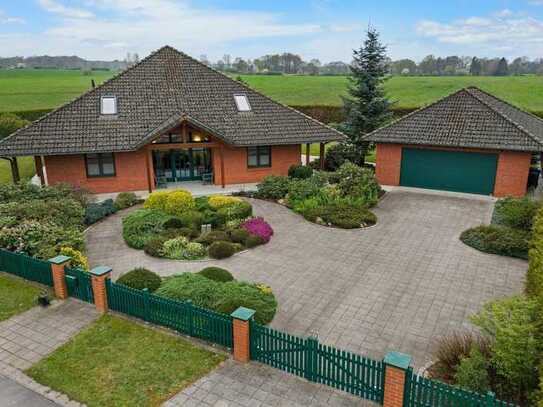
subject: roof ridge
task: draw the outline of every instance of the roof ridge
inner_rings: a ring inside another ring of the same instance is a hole
[[[469,88],[465,88],[466,92],[472,97],[482,104],[490,110],[514,126],[537,143],[543,146],[543,141],[533,134],[527,129],[523,126],[512,119],[505,114],[488,103],[472,92],[470,89],[476,89],[486,95],[491,97],[497,101],[505,103],[519,111],[524,112],[524,111],[484,91],[477,87],[473,86]]]
[[[162,48],[168,47],[183,56],[188,58],[194,62],[232,81],[236,82],[245,88],[260,95],[275,104],[290,110],[308,119],[317,124],[325,127],[345,137],[347,136],[338,130],[326,124],[321,122],[314,118],[302,112],[287,105],[277,101],[273,99],[259,91],[252,88],[245,83],[232,78],[224,73],[213,68],[207,65],[193,57],[185,53],[174,48],[169,46],[166,46]]]
[[[428,109],[433,106],[446,100],[462,92],[467,92],[466,88],[461,88],[443,97],[413,111],[377,129],[376,129],[369,133],[363,136],[362,139],[368,138],[375,133],[390,127],[411,117],[419,113]]]
[[[160,52],[168,48],[173,48],[167,45],[152,52],[147,56],[135,64],[128,67],[100,84],[99,85],[84,92],[80,95],[66,102],[37,119],[31,122],[27,125],[17,130],[4,139],[0,140],[0,144],[4,144],[8,140],[29,127],[46,119],[51,115],[64,109],[71,104],[96,91],[110,82],[126,74]]]

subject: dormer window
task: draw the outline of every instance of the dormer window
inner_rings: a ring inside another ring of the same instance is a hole
[[[117,98],[114,96],[102,96],[101,99],[100,111],[102,115],[113,115],[117,114]]]
[[[240,112],[246,112],[251,111],[251,107],[248,100],[247,96],[243,94],[237,94],[233,96],[238,110]]]

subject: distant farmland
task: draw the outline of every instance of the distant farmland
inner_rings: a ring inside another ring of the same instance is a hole
[[[400,108],[412,108],[422,106],[465,86],[475,85],[527,110],[543,113],[543,76],[523,76],[521,77],[392,77],[385,86],[391,98],[397,101],[396,106]],[[90,88],[91,78],[98,84],[111,77],[115,73],[99,71],[94,72],[89,76],[82,75],[80,71],[58,70],[0,70],[0,111],[17,111],[54,108],[76,97]],[[289,105],[308,106],[320,105],[337,106],[341,105],[341,95],[345,94],[347,83],[347,77],[327,76],[284,76],[242,75],[242,79],[252,87],[281,102]]]

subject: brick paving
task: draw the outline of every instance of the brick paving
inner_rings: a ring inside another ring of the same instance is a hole
[[[164,404],[163,407],[175,407],[179,406],[188,407],[196,406],[231,407],[250,407],[287,406],[291,407],[312,406],[320,407],[343,406],[377,406],[378,404],[364,400],[346,393],[335,390],[327,386],[311,383],[276,369],[258,363],[242,364],[228,360],[222,366],[184,390]]]
[[[61,302],[57,302],[47,308],[35,307],[23,313],[14,316],[7,320],[0,322],[0,363],[21,370],[25,370],[62,345],[83,328],[99,317],[93,305],[71,299]]]

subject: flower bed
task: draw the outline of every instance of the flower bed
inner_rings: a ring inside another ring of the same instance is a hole
[[[365,228],[373,225],[377,222],[377,218],[369,209],[377,204],[382,191],[374,176],[373,171],[350,163],[345,163],[335,172],[329,172],[307,171],[308,167],[296,166],[289,171],[290,177],[278,176],[268,176],[257,187],[257,192],[252,196],[256,198],[272,200],[285,205],[308,220],[321,225],[346,229]]]
[[[123,219],[123,236],[127,244],[131,247],[145,251],[148,255],[179,260],[196,260],[208,257],[219,259],[230,257],[237,252],[266,243],[270,240],[273,230],[262,218],[252,218],[252,206],[241,198],[228,196],[216,196],[193,198],[188,191],[178,190],[170,192],[161,191],[151,194],[144,204],[144,208],[133,212]],[[208,225],[211,230],[202,231],[202,225]]]

